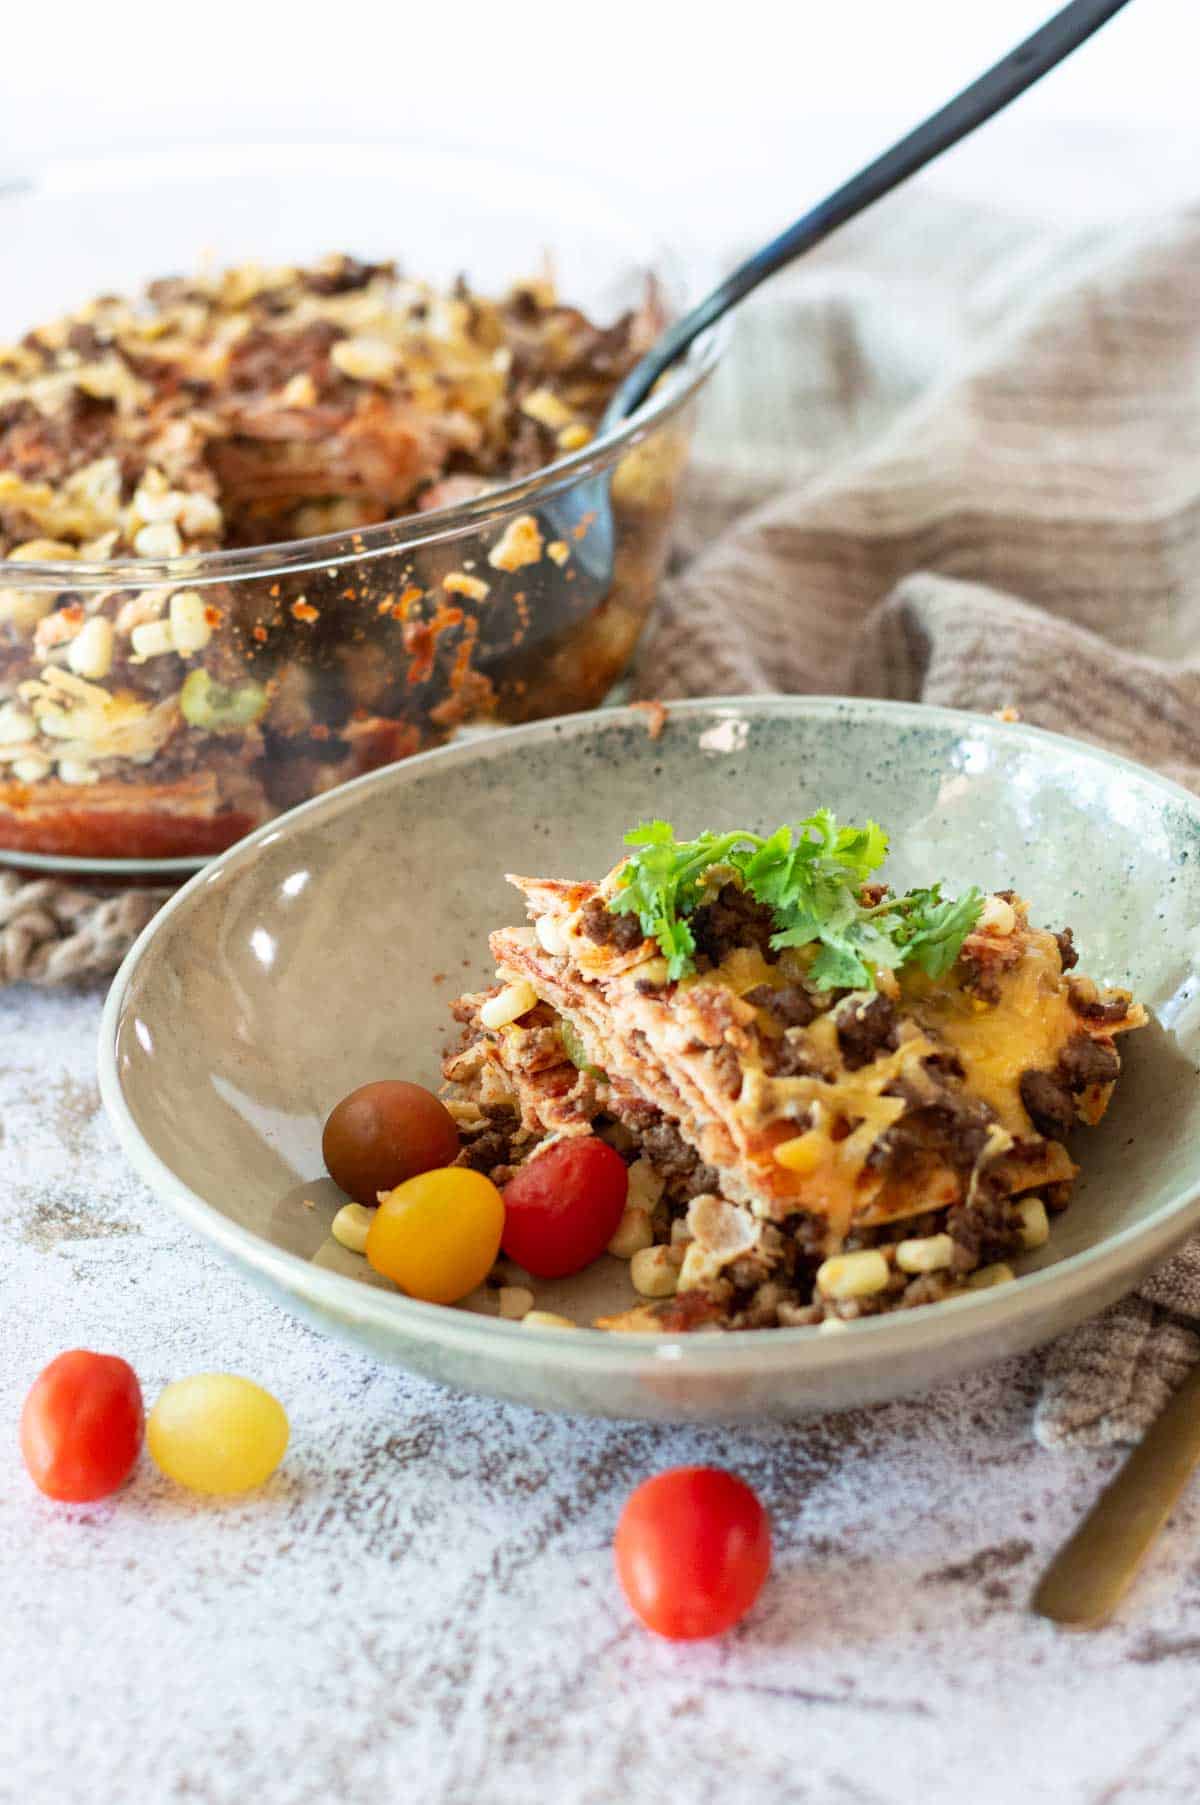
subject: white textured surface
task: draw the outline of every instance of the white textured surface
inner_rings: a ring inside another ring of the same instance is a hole
[[[1035,1575],[1116,1463],[1114,1454],[1049,1455],[1029,1439],[1037,1363],[1010,1364],[913,1402],[762,1432],[689,1432],[569,1422],[443,1394],[320,1339],[248,1291],[128,1175],[100,1115],[93,1081],[97,997],[0,996],[0,1319],[4,1326],[0,1476],[0,1799],[6,1804],[356,1805],[385,1800],[577,1805],[669,1799],[695,1805],[763,1797],[805,1805],[1007,1805],[1020,1799],[1084,1805],[1194,1800],[1200,1765],[1194,1682],[1200,1654],[1199,1496],[1189,1494],[1117,1623],[1095,1636],[1073,1639],[1028,1616],[1024,1603]],[[13,1438],[23,1391],[46,1360],[71,1344],[119,1351],[136,1365],[150,1401],[166,1379],[209,1366],[245,1371],[277,1391],[291,1413],[294,1440],[283,1469],[261,1493],[239,1503],[196,1502],[165,1483],[147,1461],[112,1504],[70,1510],[39,1498],[21,1470]],[[672,1463],[722,1461],[758,1485],[774,1517],[774,1574],[754,1616],[724,1643],[680,1649],[656,1642],[632,1623],[611,1578],[609,1539],[622,1499],[637,1480]]]

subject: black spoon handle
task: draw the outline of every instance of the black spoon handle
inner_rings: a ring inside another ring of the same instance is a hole
[[[604,415],[601,431],[612,428],[644,400],[656,382],[699,335],[774,272],[816,244],[996,114],[1072,52],[1126,4],[1128,0],[1073,0],[968,87],[731,273],[707,298],[670,328],[617,389]]]

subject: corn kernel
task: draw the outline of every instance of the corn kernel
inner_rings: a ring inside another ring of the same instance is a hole
[[[552,431],[567,428],[573,423],[572,411],[561,398],[548,388],[542,387],[530,392],[521,403],[521,412]]]
[[[115,627],[118,635],[129,635],[134,627],[159,617],[170,591],[162,588],[143,590],[123,604],[116,614]]]
[[[635,1290],[643,1297],[660,1298],[674,1296],[678,1288],[681,1261],[677,1250],[669,1247],[652,1246],[633,1253],[630,1264],[630,1275]]]
[[[1021,1220],[1021,1239],[1024,1250],[1031,1251],[1044,1245],[1049,1240],[1050,1228],[1046,1208],[1041,1197],[1033,1196],[1021,1199],[1016,1208]]]
[[[72,758],[59,759],[57,766],[57,775],[63,783],[81,786],[93,784],[99,780],[99,774],[95,767],[84,760]]]
[[[713,1252],[694,1239],[678,1243],[673,1236],[671,1250],[680,1261],[676,1291],[686,1292],[703,1289],[720,1276],[720,1260]]]
[[[171,652],[175,650],[173,634],[169,621],[163,620],[153,620],[134,627],[130,636],[132,651],[136,658],[145,659]]]
[[[651,1218],[645,1209],[635,1204],[626,1208],[606,1251],[618,1258],[631,1261],[635,1255],[653,1246],[654,1240]]]
[[[507,985],[494,997],[485,1002],[480,1009],[480,1022],[486,1028],[494,1030],[510,1024],[533,1008],[537,1001],[537,995],[531,983],[525,979],[519,979]]]
[[[114,631],[111,622],[103,616],[96,616],[86,621],[68,647],[67,662],[72,671],[86,679],[101,679],[109,674],[113,661]]]
[[[200,593],[194,590],[183,590],[175,593],[171,598],[169,609],[169,622],[174,648],[183,657],[191,656],[208,646],[213,631],[208,621],[206,604]]]
[[[385,340],[363,337],[344,339],[334,344],[330,352],[330,360],[339,371],[353,380],[375,382],[388,382],[395,375],[401,360],[400,351]]]
[[[537,940],[545,951],[553,956],[560,956],[566,949],[565,937],[562,924],[557,918],[550,916],[542,916],[535,921],[534,927]]]
[[[895,1264],[905,1273],[919,1274],[948,1269],[952,1264],[954,1256],[954,1242],[948,1234],[943,1233],[932,1236],[902,1240],[895,1248]]]
[[[499,1316],[505,1320],[521,1321],[531,1312],[534,1301],[534,1294],[529,1288],[520,1286],[501,1286],[498,1294]]]
[[[824,1158],[828,1147],[827,1137],[815,1130],[810,1130],[801,1135],[781,1143],[773,1150],[776,1161],[787,1169],[802,1176],[814,1171]]]
[[[995,1287],[1013,1280],[1015,1275],[1008,1263],[998,1262],[980,1268],[970,1274],[966,1281],[968,1288],[975,1290]]]
[[[32,631],[40,620],[50,613],[53,603],[53,596],[48,592],[10,589],[0,591],[0,624],[9,625],[17,634],[27,634]]]
[[[86,731],[88,723],[95,718],[77,713],[68,713],[47,705],[41,705],[37,713],[37,724],[40,732],[47,737],[70,740],[91,736]]]
[[[581,449],[589,443],[592,437],[590,429],[581,423],[574,423],[561,430],[558,434],[558,444],[562,450],[569,452]]]
[[[51,766],[49,760],[38,754],[31,754],[13,762],[11,769],[13,777],[19,782],[29,784],[39,782],[50,774]]]
[[[33,716],[28,712],[11,701],[0,706],[0,745],[21,744],[35,736],[36,726]]]
[[[14,546],[7,554],[8,558],[18,562],[70,561],[78,558],[78,547],[68,542],[46,538],[36,538]]]
[[[817,1273],[816,1282],[821,1294],[838,1302],[877,1294],[887,1288],[890,1268],[884,1255],[879,1249],[866,1249],[832,1257],[823,1262]]]
[[[184,493],[144,482],[135,492],[132,501],[134,511],[146,525],[177,521],[186,500]]]
[[[445,593],[463,595],[466,599],[482,602],[490,592],[490,587],[485,581],[461,571],[453,571],[445,576],[442,581],[442,587]]]
[[[178,521],[185,532],[192,538],[207,534],[219,533],[223,524],[223,518],[219,504],[209,496],[201,492],[193,492],[186,496]]]
[[[987,932],[1000,937],[1007,937],[1014,932],[1017,920],[1015,911],[1006,899],[991,894],[985,899],[975,931]]]
[[[494,568],[509,572],[540,561],[543,551],[543,539],[535,517],[528,513],[515,518],[509,523],[500,539],[491,549],[488,555],[488,562]]]
[[[183,549],[181,537],[177,528],[171,521],[149,523],[140,529],[134,538],[134,549],[138,556],[153,558],[170,558],[179,555]]]
[[[280,401],[287,407],[309,408],[315,405],[318,399],[317,391],[311,376],[305,371],[287,380],[280,392]]]
[[[339,1209],[331,1225],[331,1233],[339,1244],[358,1254],[365,1254],[367,1238],[376,1211],[356,1203],[350,1203]]]
[[[660,1199],[663,1191],[663,1180],[646,1157],[639,1157],[628,1169],[628,1183],[627,1204],[651,1212]]]

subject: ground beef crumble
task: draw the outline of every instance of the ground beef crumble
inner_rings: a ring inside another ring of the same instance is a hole
[[[847,1069],[855,1071],[872,1062],[882,1051],[895,1049],[898,1018],[895,1006],[882,992],[876,992],[866,1000],[847,1002],[839,1011],[837,1022],[838,1040]]]
[[[778,961],[778,953],[772,950],[769,943],[777,928],[773,912],[732,881],[722,886],[716,897],[696,910],[689,922],[695,944],[697,958],[717,967],[730,951],[753,946],[758,949],[769,965]]]
[[[1129,1009],[1128,993],[1121,992],[1104,999],[1092,981],[1085,979],[1071,979],[1069,987],[1071,1006],[1077,1014],[1086,1020],[1102,1024],[1123,1021]]]
[[[1092,1085],[1113,1082],[1120,1071],[1120,1060],[1115,1049],[1085,1032],[1074,1037],[1068,1044],[1061,1055],[1058,1068],[1059,1076],[1072,1092],[1078,1092]]]
[[[698,1154],[686,1143],[673,1123],[664,1117],[638,1129],[642,1149],[668,1188],[692,1196],[719,1190],[719,1175],[715,1169],[702,1162]]]
[[[1021,1242],[1021,1219],[1012,1199],[1006,1196],[1001,1198],[981,1201],[949,1210],[946,1221],[946,1229],[955,1244],[954,1270],[961,1273],[1004,1259],[1019,1249]]]
[[[1071,1092],[1055,1073],[1031,1069],[1022,1074],[1019,1084],[1019,1092],[1022,1103],[1035,1129],[1048,1139],[1063,1141],[1075,1122],[1075,1107]]]
[[[506,1111],[493,1117],[481,1131],[465,1142],[453,1164],[486,1174],[491,1173],[495,1168],[511,1164],[513,1157],[513,1143],[521,1124],[515,1112]]]
[[[761,1051],[764,1070],[774,1077],[793,1077],[820,1076],[818,1069],[814,1064],[800,1035],[786,1032],[779,1040],[763,1040]]]
[[[1077,965],[1079,954],[1074,944],[1072,928],[1068,927],[1054,935],[1060,954],[1061,968],[1064,973],[1072,969]]]
[[[800,984],[791,984],[777,988],[770,985],[759,985],[745,993],[743,1000],[753,1006],[764,1010],[785,1028],[809,1026],[823,1010],[823,1006],[809,990]]]
[[[601,897],[595,897],[584,907],[579,919],[580,929],[594,944],[613,947],[620,952],[632,951],[644,941],[645,937],[637,915],[630,913],[619,914],[611,911]]]

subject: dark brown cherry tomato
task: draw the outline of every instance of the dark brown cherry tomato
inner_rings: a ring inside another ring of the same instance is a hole
[[[628,1179],[625,1163],[613,1149],[593,1135],[566,1140],[536,1156],[513,1177],[504,1189],[505,1225],[501,1243],[503,1251],[537,1278],[558,1278],[578,1272],[604,1252],[621,1219],[627,1201]]]
[[[144,1434],[144,1410],[139,1382],[132,1368],[122,1358],[73,1349],[60,1355],[43,1370],[26,1397],[20,1421],[20,1443],[24,1462],[36,1485],[48,1496],[59,1501],[90,1502],[107,1496],[124,1484],[137,1460]]]
[[[641,1484],[626,1502],[615,1534],[614,1551],[619,1581],[630,1605],[646,1626],[667,1639],[696,1639],[716,1635],[734,1626],[752,1607],[768,1574],[771,1558],[771,1537],[768,1517],[754,1492],[744,1482],[722,1469],[693,1466],[670,1470]]]
[[[344,1098],[330,1114],[323,1131],[322,1152],[328,1171],[340,1187],[361,1204],[375,1206],[380,1192],[391,1190],[422,1172],[450,1165],[460,1150],[460,1139],[454,1120],[439,1099],[419,1085],[399,1080],[384,1080],[364,1085]]]

